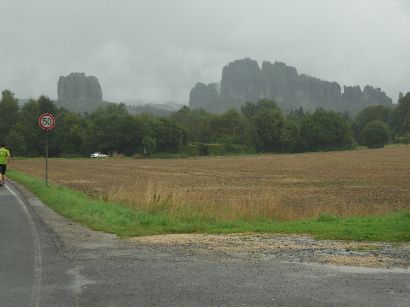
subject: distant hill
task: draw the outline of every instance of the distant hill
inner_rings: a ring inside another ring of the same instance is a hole
[[[201,108],[213,112],[222,112],[230,108],[238,108],[247,102],[254,102],[263,98],[275,100],[283,110],[288,111],[302,107],[308,111],[321,107],[337,111],[345,111],[356,113],[367,106],[372,105],[379,105],[392,106],[392,100],[379,88],[367,86],[362,90],[359,86],[343,86],[343,93],[340,85],[336,82],[325,81],[317,78],[302,74],[300,75],[295,68],[280,62],[271,63],[266,61],[260,67],[257,61],[248,58],[236,60],[223,67],[221,82],[208,84],[198,83],[191,89],[189,104],[191,108]]]
[[[184,105],[173,102],[168,102],[164,104],[154,104],[152,103],[136,105],[131,105],[129,104],[126,106],[129,113],[132,114],[138,114],[147,113],[152,114],[158,116],[167,116],[180,109],[184,106]]]

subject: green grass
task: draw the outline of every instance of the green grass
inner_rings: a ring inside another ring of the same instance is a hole
[[[410,211],[378,216],[356,217],[338,217],[323,215],[316,219],[281,222],[269,220],[241,221],[227,221],[200,217],[182,218],[171,217],[162,213],[151,213],[136,211],[116,203],[104,202],[91,199],[83,193],[60,186],[50,185],[47,189],[43,181],[15,171],[11,170],[8,174],[15,181],[23,185],[34,193],[47,205],[60,214],[93,229],[115,234],[124,237],[172,233],[247,233],[251,232],[260,233],[311,234],[318,239],[338,239],[362,241],[379,241],[406,242],[410,241]]]

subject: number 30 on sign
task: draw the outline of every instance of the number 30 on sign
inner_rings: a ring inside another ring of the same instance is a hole
[[[50,130],[54,128],[55,124],[55,119],[53,115],[48,113],[43,113],[38,119],[39,126],[44,130]]]

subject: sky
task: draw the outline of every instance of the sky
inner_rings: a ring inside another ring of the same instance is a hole
[[[396,102],[400,92],[410,92],[410,0],[116,0],[0,0],[0,90],[9,89],[20,98],[35,98],[44,94],[56,100],[58,78],[73,72],[83,72],[97,77],[102,87],[104,100],[118,102],[142,101],[148,103],[162,103],[170,101],[187,104],[189,100],[189,90],[198,82],[220,82],[223,67],[233,60],[249,57],[258,61],[281,61],[297,68],[299,72],[344,85],[370,85],[381,88]]]

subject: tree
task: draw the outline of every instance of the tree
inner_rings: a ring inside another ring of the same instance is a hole
[[[188,143],[189,142],[202,142],[207,143],[211,141],[210,124],[211,121],[218,116],[207,112],[202,108],[191,110],[189,107],[185,106],[178,111],[172,114],[171,118],[175,120],[178,124],[181,127],[185,130]]]
[[[305,151],[334,150],[347,149],[352,148],[354,143],[352,131],[348,121],[340,114],[322,109],[317,109],[313,114],[309,114],[302,120],[300,130],[300,150]]]
[[[281,142],[283,133],[282,131],[285,127],[285,120],[281,112],[274,109],[268,112],[258,113],[253,119],[253,123],[257,136],[257,141],[256,148],[261,151],[266,152],[277,152],[281,151],[282,146]]]
[[[26,141],[27,156],[40,156],[45,154],[44,149],[44,133],[42,129],[38,126],[38,118],[41,114],[38,101],[31,99],[25,103],[18,115],[18,119],[19,123],[18,130],[23,134]]]
[[[21,124],[17,123],[7,136],[5,140],[5,141],[13,156],[27,156],[29,152],[28,151],[26,144],[26,140],[24,134],[22,133],[22,129],[19,128]]]
[[[235,144],[250,144],[250,137],[249,135],[250,127],[249,123],[246,118],[237,111],[233,109],[231,109],[220,115],[214,117],[210,120],[209,124],[209,128],[212,142],[224,143]]]
[[[386,123],[388,123],[390,116],[391,112],[391,108],[381,105],[376,105],[374,106],[370,106],[362,110],[356,117],[354,121],[352,126],[356,140],[360,141],[360,136],[363,129],[367,124],[373,121],[380,121]]]
[[[273,110],[281,111],[274,100],[262,99],[255,103],[247,102],[246,104],[241,107],[241,113],[246,117],[249,119],[253,118],[258,114],[272,111]]]
[[[97,109],[89,118],[90,122],[87,140],[90,145],[94,147],[93,151],[101,151],[109,153],[121,153],[130,155],[136,152],[141,143],[141,134],[139,131],[138,123],[134,119],[127,111],[124,104],[108,104],[107,106]]]
[[[156,126],[156,147],[158,151],[163,152],[176,153],[181,147],[185,142],[186,139],[184,130],[180,127],[178,125],[174,120],[167,118],[160,118]]]
[[[246,103],[241,109],[242,114],[248,119],[252,126],[250,134],[254,140],[256,150],[264,152],[279,152],[284,150],[283,141],[288,142],[289,131],[286,120],[280,109],[274,101],[265,99],[262,99],[255,103]]]
[[[300,130],[297,124],[293,121],[291,121],[287,120],[282,130],[281,131],[280,140],[281,148],[281,152],[294,152],[299,141],[300,135]]]
[[[53,128],[55,134],[54,141],[51,145],[55,150],[55,155],[81,156],[87,154],[94,149],[88,148],[86,140],[87,140],[87,134],[88,124],[87,120],[78,114],[66,111],[62,111],[58,117],[58,123],[54,129]]]
[[[410,93],[407,93],[404,97],[402,96],[398,103],[397,107],[392,111],[390,122],[390,125],[394,132],[401,135],[405,135],[405,134],[410,132]]]
[[[4,140],[4,138],[8,135],[11,130],[12,126],[16,124],[18,115],[19,108],[18,101],[14,96],[12,92],[8,90],[4,90],[2,93],[2,98],[0,104],[0,140]]]
[[[386,124],[380,121],[375,121],[368,123],[362,131],[361,136],[361,144],[362,144],[370,148],[383,148],[385,144],[389,142],[390,136],[389,130]]]
[[[52,100],[45,96],[40,96],[38,99],[39,115],[43,114],[44,113],[50,113],[54,115],[55,116],[58,111],[58,110],[56,106]]]

